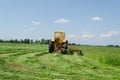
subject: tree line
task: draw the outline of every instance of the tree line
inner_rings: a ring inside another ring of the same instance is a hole
[[[39,40],[27,39],[14,39],[6,40],[0,39],[0,43],[21,43],[32,44],[36,43],[37,44],[49,44],[50,39],[45,39],[43,38]],[[110,44],[112,45],[106,45],[106,47],[120,47],[119,45],[114,45]],[[68,43],[68,45],[76,45],[80,46],[81,44],[72,43]],[[90,46],[88,45],[82,45],[85,46]]]
[[[50,39],[45,39],[43,38],[39,40],[27,39],[14,39],[6,40],[0,39],[0,43],[21,43],[34,44],[34,43],[41,44],[49,44]],[[78,44],[72,43],[67,43],[70,45],[76,45]]]
[[[120,47],[119,45],[114,45],[110,44],[112,45],[107,45],[107,47]]]
[[[27,39],[14,39],[6,40],[0,39],[0,43],[24,43],[31,44],[35,43],[44,44],[49,44],[49,39],[43,39],[39,40]]]

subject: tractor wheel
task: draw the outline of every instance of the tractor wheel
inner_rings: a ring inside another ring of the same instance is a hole
[[[80,50],[79,52],[78,50],[78,55],[79,55],[83,56],[84,54],[83,55],[82,50]]]
[[[68,40],[66,40],[66,44],[68,44]]]
[[[50,40],[49,45],[49,53],[55,52],[54,51],[54,42]]]
[[[68,45],[66,44],[63,45],[64,49],[68,49]]]
[[[61,50],[62,55],[63,54],[67,54],[67,49],[63,49],[65,50]]]

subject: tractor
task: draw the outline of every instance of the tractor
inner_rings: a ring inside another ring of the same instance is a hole
[[[82,50],[80,50],[75,46],[71,45],[70,47],[70,44],[68,49],[68,40],[65,39],[65,32],[60,31],[56,31],[54,32],[54,36],[49,42],[49,53],[57,52],[61,52],[61,53],[65,54],[69,53],[67,54],[74,54],[72,53],[77,52],[77,54],[84,56],[83,55]]]
[[[65,54],[66,52],[67,54],[68,44],[68,40],[65,39],[65,32],[60,31],[56,31],[54,32],[54,36],[49,42],[49,53],[57,52],[61,52]]]

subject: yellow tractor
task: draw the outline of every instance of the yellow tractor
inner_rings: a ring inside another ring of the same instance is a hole
[[[68,40],[65,39],[65,32],[57,31],[54,32],[54,37],[50,40],[49,45],[49,53],[58,52],[60,52],[64,54],[68,53],[69,54],[74,54],[72,53],[77,52],[78,55],[82,55],[83,56],[82,50],[78,49],[77,47],[72,45],[71,46],[70,45],[68,50],[68,46]]]
[[[67,54],[68,44],[68,40],[65,39],[65,32],[59,31],[55,31],[54,33],[54,37],[50,40],[49,45],[49,53],[56,52],[61,52],[65,54],[66,52]]]

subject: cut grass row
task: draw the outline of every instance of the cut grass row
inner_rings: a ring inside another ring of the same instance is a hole
[[[80,47],[83,51],[85,55],[83,56],[78,56],[77,54],[71,55],[63,55],[59,53],[48,54],[47,51],[48,50],[47,45],[33,44],[0,44],[0,47],[3,51],[5,55],[6,56],[1,56],[4,54],[0,54],[0,79],[3,80],[44,80],[57,80],[55,79],[62,80],[115,80],[113,79],[118,80],[120,79],[120,72],[119,65],[116,66],[116,65],[105,63],[100,61],[100,57],[102,56],[103,57],[103,54],[109,54],[109,52],[113,53],[117,55],[120,49],[118,48],[97,47],[91,46],[78,46],[78,48]],[[8,50],[9,48],[11,52],[10,53],[4,52]],[[102,59],[106,59],[106,57],[105,57]],[[13,45],[15,46],[17,47],[13,47]]]

